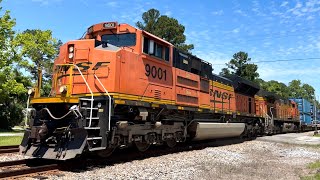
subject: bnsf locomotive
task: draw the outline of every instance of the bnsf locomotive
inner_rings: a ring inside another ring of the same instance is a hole
[[[165,144],[173,148],[177,142],[214,139],[218,138],[242,136],[247,137],[298,130],[300,126],[299,115],[296,105],[293,101],[283,100],[268,92],[262,90],[251,82],[236,76],[223,77],[213,74],[211,64],[187,53],[180,51],[168,42],[145,31],[140,30],[126,24],[119,24],[115,22],[106,22],[89,27],[84,38],[79,40],[70,41],[61,46],[59,55],[54,64],[52,80],[52,89],[49,97],[40,97],[41,81],[41,70],[37,87],[29,89],[30,100],[28,104],[26,121],[27,129],[20,147],[20,152],[29,156],[64,160],[73,158],[86,152],[93,152],[101,156],[108,156],[117,148],[124,148],[134,145],[141,151],[146,151],[151,145]]]

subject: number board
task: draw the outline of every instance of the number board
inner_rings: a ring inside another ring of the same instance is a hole
[[[117,23],[115,22],[106,22],[108,23],[104,23],[103,27],[106,29],[111,29],[116,28]]]

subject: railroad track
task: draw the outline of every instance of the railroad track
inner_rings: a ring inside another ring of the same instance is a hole
[[[49,173],[55,174],[56,171],[72,171],[75,169],[80,169],[87,170],[88,167],[98,167],[111,165],[130,161],[135,160],[141,160],[147,158],[159,156],[174,153],[186,151],[202,149],[208,147],[226,145],[243,142],[243,140],[237,138],[235,139],[232,138],[228,139],[214,141],[200,142],[189,144],[178,144],[175,148],[171,148],[165,147],[160,149],[156,147],[151,147],[151,149],[145,152],[140,152],[133,148],[125,149],[116,151],[113,155],[107,158],[96,157],[95,155],[90,155],[83,158],[66,161],[59,161],[39,159],[27,159],[12,161],[0,162],[0,179],[6,178],[7,179],[19,177],[30,177],[38,175],[42,176],[44,174]],[[124,157],[123,154],[128,154]]]
[[[0,154],[11,153],[19,152],[19,145],[14,145],[10,146],[0,146]]]
[[[16,177],[21,177],[30,176],[33,174],[55,171],[59,170],[59,164],[50,162],[43,164],[43,160],[41,163],[39,159],[25,159],[21,160],[9,161],[4,162],[0,162],[0,179],[6,179]]]

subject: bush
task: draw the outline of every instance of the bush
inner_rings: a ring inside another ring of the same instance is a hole
[[[11,102],[10,103],[2,104],[1,108],[0,109],[0,128],[3,129],[11,129],[11,127],[12,127],[19,124],[23,119],[24,117],[24,113],[23,115],[22,111],[24,108],[23,104]]]

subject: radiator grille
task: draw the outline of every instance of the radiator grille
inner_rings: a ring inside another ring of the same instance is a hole
[[[201,79],[200,82],[200,89],[202,92],[209,93],[209,82],[210,81]]]
[[[190,96],[182,95],[178,94],[177,97],[177,101],[182,102],[196,104],[198,104],[198,99],[199,98]]]
[[[181,84],[188,86],[194,87],[197,88],[198,86],[198,82],[193,80],[188,79],[180,76],[177,77],[177,81],[180,85]]]

